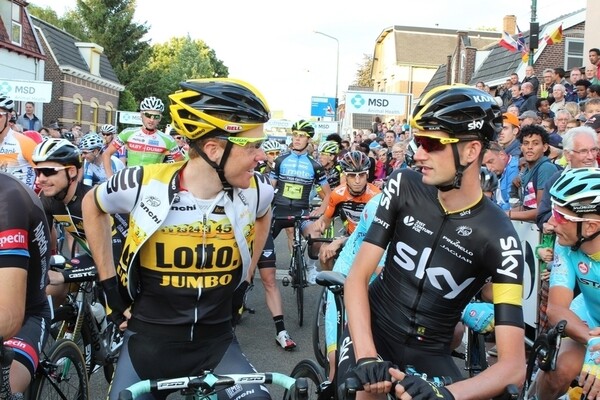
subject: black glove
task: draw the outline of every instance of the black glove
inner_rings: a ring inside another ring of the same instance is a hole
[[[119,284],[118,280],[116,276],[100,281],[100,283],[105,294],[106,300],[106,304],[111,308],[111,312],[108,316],[118,328],[126,319],[123,314],[127,307],[121,296],[119,289]]]
[[[388,361],[384,361],[374,357],[366,357],[358,360],[356,366],[353,371],[362,385],[371,384],[387,381],[391,382],[391,376],[389,372],[390,367],[391,369],[395,365]]]
[[[454,400],[455,398],[449,390],[442,386],[438,387],[431,382],[425,380],[420,377],[412,375],[408,375],[399,383],[412,398],[412,400]]]

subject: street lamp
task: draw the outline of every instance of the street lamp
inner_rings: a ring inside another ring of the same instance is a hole
[[[337,120],[338,116],[338,92],[339,70],[339,41],[337,38],[325,33],[318,31],[314,31],[314,33],[319,34],[336,41],[336,68],[335,91],[335,99],[334,120],[338,121]]]

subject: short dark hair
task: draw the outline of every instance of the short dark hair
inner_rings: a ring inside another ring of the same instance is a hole
[[[565,70],[564,69],[560,67],[557,67],[553,69],[554,73],[556,73],[561,79],[564,78],[565,74]]]
[[[598,84],[591,84],[588,88],[589,91],[592,92],[600,94],[600,85]]]
[[[588,52],[588,53],[590,52],[594,52],[598,55],[600,55],[600,49],[596,48],[591,48]]]
[[[589,88],[591,84],[591,82],[586,79],[580,79],[575,82],[575,86],[586,86],[584,87]]]
[[[525,126],[521,128],[521,132],[519,138],[520,142],[522,143],[524,138],[529,136],[536,135],[540,136],[544,144],[549,144],[549,135],[543,126],[536,124],[531,124]]]
[[[331,133],[333,134],[329,134],[326,138],[326,141],[334,141],[340,145],[340,147],[342,143],[342,139],[340,135],[336,133]]]

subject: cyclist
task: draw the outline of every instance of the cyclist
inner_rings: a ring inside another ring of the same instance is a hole
[[[598,290],[600,279],[598,256],[600,248],[600,196],[600,168],[574,168],[564,172],[551,187],[552,215],[547,223],[556,235],[553,266],[550,276],[550,285],[547,309],[547,315],[550,323],[555,324],[562,320],[567,320],[566,337],[562,342],[554,371],[540,371],[536,377],[537,399],[556,399],[567,391],[571,382],[579,376],[579,383],[583,388],[583,398],[594,399],[600,395],[600,367],[598,363],[598,338],[600,334],[600,298]],[[577,295],[573,295],[576,288],[581,292]]]
[[[52,227],[54,222],[60,224],[63,228],[74,240],[78,247],[83,253],[77,258],[82,262],[72,269],[68,269],[61,272],[49,271],[50,285],[47,292],[56,298],[56,305],[61,304],[68,288],[61,283],[73,281],[82,268],[94,270],[89,247],[84,229],[84,222],[82,214],[82,202],[85,194],[92,188],[79,180],[80,172],[82,165],[81,153],[77,147],[65,139],[56,139],[52,138],[38,144],[34,150],[33,159],[37,177],[36,182],[40,189],[40,197],[48,223]],[[112,221],[112,241],[116,260],[118,260],[128,229],[128,221],[126,217],[121,215],[114,215]],[[56,254],[56,241],[50,241],[50,249]],[[75,256],[76,245],[72,247],[71,256]],[[84,138],[93,134],[88,134]]]
[[[32,151],[36,144],[33,140],[26,136],[13,130],[9,122],[14,106],[13,100],[7,95],[0,93],[0,172],[6,172],[17,177],[29,187],[34,189],[35,175],[32,168],[31,157]]]
[[[128,128],[115,137],[111,144],[102,155],[105,172],[107,177],[111,177],[113,174],[111,167],[111,161],[110,157],[122,147],[126,147],[127,151],[127,167],[160,163],[166,161],[183,161],[184,157],[179,148],[175,140],[170,136],[157,129],[164,111],[164,103],[159,99],[152,96],[144,99],[140,104],[140,112],[142,123],[142,127]]]
[[[104,142],[102,149],[102,153],[108,148],[110,144],[114,139],[114,135],[116,135],[117,131],[115,126],[110,124],[104,124],[99,128],[99,133],[102,137]],[[126,161],[127,151],[125,146],[123,146],[118,149],[114,155],[117,156],[125,165]]]
[[[103,139],[98,135],[94,133],[89,133],[80,140],[79,146],[83,159],[83,175],[82,180],[84,185],[93,186],[107,180],[102,160],[102,148],[104,144]],[[125,167],[122,161],[114,155],[111,158],[111,169],[113,173]]]
[[[332,140],[321,142],[318,147],[318,155],[319,161],[325,170],[327,177],[328,184],[332,190],[340,185],[344,183],[341,167],[337,161],[337,156],[340,150],[338,143]]]
[[[344,174],[346,183],[338,187],[332,191],[326,211],[319,219],[305,228],[305,233],[309,231],[321,233],[329,226],[334,216],[339,215],[345,228],[345,235],[334,239],[331,243],[321,245],[319,257],[322,269],[331,270],[335,256],[340,249],[348,239],[348,237],[354,230],[366,203],[376,194],[380,193],[380,189],[373,184],[367,182],[368,173],[370,166],[370,159],[362,151],[352,151],[345,154],[339,162]],[[311,233],[311,237],[318,235]]]
[[[260,173],[265,175],[269,178],[271,170],[274,168],[275,163],[275,159],[280,156],[281,150],[281,145],[278,141],[274,140],[268,140],[263,143],[262,148],[268,158],[264,162],[260,162],[257,169]]]
[[[356,397],[373,398],[391,390],[391,379],[401,381],[396,387],[396,396],[443,399],[464,398],[488,399],[502,393],[507,384],[521,384],[525,377],[524,326],[522,308],[523,256],[519,239],[511,223],[502,210],[483,195],[479,180],[483,151],[501,128],[502,113],[494,98],[473,87],[456,85],[435,87],[420,99],[413,112],[414,139],[418,146],[414,159],[421,173],[407,169],[394,171],[387,182],[373,222],[353,263],[345,285],[345,299],[351,341],[344,343],[342,351],[347,354],[338,365],[339,373],[355,375],[365,387]],[[389,367],[395,364],[402,368],[409,364],[429,376],[449,376],[456,382],[462,375],[451,355],[451,341],[463,309],[488,279],[492,279],[498,362],[475,377],[441,388],[434,388],[424,380]],[[372,284],[368,283],[389,243],[385,267]]]
[[[50,324],[50,309],[45,292],[50,253],[48,246],[49,231],[39,198],[15,177],[0,172],[0,201],[2,205],[0,221],[0,337],[5,339],[4,345],[14,349],[15,357],[11,365],[9,374],[11,390],[16,393],[23,393],[31,382],[39,360],[39,355],[47,340]],[[7,114],[0,114],[0,119],[7,118]]]
[[[260,147],[264,140],[263,127],[271,115],[262,95],[252,85],[226,77],[183,81],[180,90],[169,96],[171,117],[179,132],[190,141],[189,162],[138,166],[121,170],[110,180],[95,187],[84,200],[86,232],[114,320],[129,319],[109,397],[114,400],[122,389],[142,379],[188,376],[210,370],[229,373],[254,371],[236,341],[231,324],[232,294],[260,253],[270,228],[272,186],[252,169],[266,157]],[[117,269],[111,256],[109,213],[130,212],[131,228]],[[258,384],[248,390],[246,398],[271,398]],[[119,288],[123,283],[130,297],[121,298]],[[131,312],[125,310],[133,302]]]

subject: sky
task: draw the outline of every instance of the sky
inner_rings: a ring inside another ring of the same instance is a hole
[[[423,0],[417,1],[383,0],[359,2],[355,0],[304,0],[298,1],[276,0],[222,0],[218,1],[174,0],[163,2],[138,0],[134,22],[149,24],[148,38],[152,44],[167,42],[170,38],[189,35],[193,39],[202,39],[229,69],[230,77],[248,81],[262,92],[274,114],[293,120],[310,117],[311,96],[335,97],[337,76],[339,97],[354,82],[357,70],[363,61],[364,54],[372,56],[379,33],[394,25],[451,29],[495,28],[501,33],[504,15],[515,15],[521,31],[528,31],[531,17],[531,3],[524,0]],[[586,7],[586,0],[537,0],[537,21],[543,24],[559,16]],[[75,9],[77,0],[28,0],[33,4],[54,9],[60,17],[67,9]],[[339,69],[336,63],[339,42]],[[338,40],[315,33],[322,32]]]

